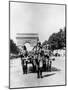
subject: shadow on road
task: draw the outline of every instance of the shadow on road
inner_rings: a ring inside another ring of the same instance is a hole
[[[53,73],[51,74],[43,75],[42,78],[54,75],[55,74],[57,73]]]
[[[51,70],[48,70],[44,69],[43,72],[52,72],[56,71],[60,71],[62,70],[55,68],[57,67],[52,67]],[[34,67],[29,67],[28,72],[29,73],[37,73],[37,71],[32,68]]]

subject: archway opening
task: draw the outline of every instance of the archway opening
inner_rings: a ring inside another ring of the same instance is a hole
[[[31,43],[25,43],[25,45],[28,51],[30,51],[34,48],[29,44]]]

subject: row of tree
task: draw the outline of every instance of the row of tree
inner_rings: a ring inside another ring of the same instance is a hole
[[[50,49],[53,50],[57,49],[61,49],[65,47],[66,47],[66,28],[62,29],[60,29],[58,33],[54,33],[49,37],[48,41],[46,40],[42,43],[42,47],[43,46],[47,44],[49,44]],[[19,53],[19,49],[18,48],[12,39],[11,41],[10,39],[10,53],[17,54]]]
[[[11,41],[10,39],[10,53],[17,54],[19,53],[19,49],[18,48],[12,39]]]
[[[60,49],[64,48],[65,46],[66,48],[66,28],[62,29],[60,29],[58,33],[53,33],[49,38],[47,42],[46,40],[41,44],[44,45],[49,44],[51,50]]]

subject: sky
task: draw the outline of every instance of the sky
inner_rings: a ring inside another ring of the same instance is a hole
[[[63,5],[45,4],[29,3],[25,3],[11,2],[10,5],[10,38],[14,40],[16,43],[16,33],[37,33],[39,34],[39,38],[41,42],[45,42],[43,41],[48,40],[49,36],[53,33],[54,33],[58,32],[60,28],[64,28],[65,26],[65,6]]]

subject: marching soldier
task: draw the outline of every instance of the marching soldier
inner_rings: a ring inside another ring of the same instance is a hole
[[[40,77],[42,78],[42,72],[43,62],[42,55],[43,57],[42,53],[42,49],[40,41],[39,43],[38,41],[37,46],[34,47],[35,52],[34,50],[35,54],[35,58],[37,71],[37,78],[41,78]]]
[[[27,74],[27,62],[26,58],[28,54],[27,51],[26,46],[23,46],[22,55],[21,56],[21,60],[23,72],[23,74]]]
[[[38,74],[37,72],[38,78],[42,78],[42,74],[43,66],[43,60],[41,55],[39,53],[38,58],[38,63],[39,61],[38,70]]]

